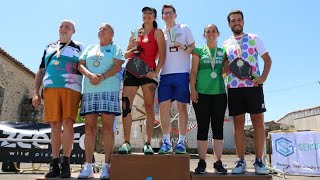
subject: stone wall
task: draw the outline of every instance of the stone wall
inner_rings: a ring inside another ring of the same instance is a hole
[[[5,91],[4,87],[0,84],[0,118],[1,116],[1,111],[4,99],[4,91]]]
[[[34,82],[34,75],[18,65],[17,63],[12,61],[6,56],[0,53],[0,82],[4,89],[3,101],[1,109],[0,118],[1,121],[20,121],[21,119],[22,109],[24,109],[23,105],[26,98],[31,98],[33,92]]]

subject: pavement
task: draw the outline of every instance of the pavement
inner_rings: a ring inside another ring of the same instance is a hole
[[[16,173],[8,173],[0,171],[0,180],[33,180],[42,177],[44,177],[45,172],[48,171],[49,165],[47,164],[37,164],[25,163],[21,163],[20,166],[21,169],[25,169],[40,168],[36,171],[27,171]],[[273,179],[275,180],[286,179],[292,180],[291,179],[309,180],[316,179],[320,180],[320,177],[316,177],[300,176],[287,175],[273,174]],[[223,155],[222,160],[228,170],[228,173],[230,173],[232,168],[234,167],[234,163],[237,158],[236,155]],[[209,172],[213,172],[213,167],[214,159],[212,154],[208,154],[206,159],[207,165],[207,171]],[[190,158],[190,171],[194,171],[196,167],[198,162],[198,158],[197,155],[192,155],[191,153]],[[255,158],[254,155],[247,155],[246,158],[248,169],[250,171],[254,171],[253,168],[253,163]],[[102,163],[104,158],[104,154],[95,154],[96,164],[101,165]],[[73,176],[76,177],[78,173],[81,168],[81,165],[71,165],[72,171],[74,171]],[[99,174],[94,175],[98,177],[99,177]],[[1,168],[2,167],[2,163],[0,163]]]

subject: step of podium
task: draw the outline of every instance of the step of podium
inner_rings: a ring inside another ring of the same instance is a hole
[[[112,164],[110,172],[111,176],[110,177],[111,180],[157,180],[190,180],[190,163],[188,154],[182,155],[141,155],[137,154],[123,155],[115,154],[111,156],[111,160]]]
[[[191,180],[273,180],[272,175],[258,175],[253,172],[253,171],[249,171],[243,174],[235,175],[234,175],[229,172],[225,175],[214,173],[209,172],[204,174],[196,174],[193,172],[191,172]]]
[[[72,180],[79,179],[77,178],[79,173],[72,173],[70,178],[58,178],[60,177],[55,178],[51,178],[39,177],[35,179],[37,180]],[[94,176],[94,178],[89,179],[91,180],[100,180],[100,173],[95,173]]]

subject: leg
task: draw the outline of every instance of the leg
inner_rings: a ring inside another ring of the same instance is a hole
[[[265,141],[265,136],[264,121],[264,117],[263,113],[260,113],[256,114],[250,114],[252,123],[253,124],[254,132],[254,143],[256,154],[256,158],[260,158],[261,159],[263,158]]]
[[[161,125],[162,133],[165,134],[170,134],[171,130],[171,126],[170,117],[169,113],[170,109],[171,100],[167,100],[162,102],[161,102],[159,106],[160,110],[160,115]]]
[[[62,144],[63,152],[64,156],[69,157],[71,157],[70,156],[72,149],[74,142],[73,144],[74,136],[74,131],[73,127],[74,121],[71,119],[68,118],[62,121],[63,127]]]
[[[234,116],[234,136],[236,147],[237,154],[239,159],[244,159],[245,153],[245,135],[244,130],[245,118],[245,114],[241,114],[241,115]]]
[[[146,142],[150,143],[151,141],[154,128],[155,113],[154,110],[154,101],[156,86],[157,85],[153,83],[149,83],[144,85],[140,87],[142,87],[143,96],[144,98],[144,102],[146,114]]]
[[[109,164],[110,162],[111,155],[113,150],[114,142],[114,130],[113,132],[114,118],[115,116],[112,114],[102,114],[103,132],[104,151],[105,153],[105,162]]]
[[[132,104],[135,96],[137,92],[138,88],[137,86],[123,86],[122,102],[123,100],[122,107],[123,111],[127,109],[132,109]],[[129,113],[125,115],[124,114],[122,119],[123,123],[124,140],[128,142],[130,141],[131,129],[132,123],[132,119],[131,112],[129,112]],[[128,98],[129,102],[129,104],[126,104],[124,100],[124,98]]]
[[[61,140],[62,132],[61,128],[62,124],[61,121],[56,121],[58,122],[50,122],[51,130],[51,139],[52,153],[53,159],[59,158],[60,151],[61,145]]]
[[[86,115],[85,116],[85,148],[86,162],[90,164],[92,163],[93,156],[95,144],[95,139],[97,127],[98,114],[88,114]]]
[[[214,154],[216,158],[217,161],[221,161],[221,159],[223,151],[223,147],[224,143],[223,139],[224,119],[226,109],[227,105],[227,98],[226,94],[219,94],[217,95],[213,95],[209,98],[213,99],[211,101],[211,108],[210,113],[211,121],[211,125],[213,136],[214,141],[211,142],[213,142]]]
[[[185,136],[187,131],[188,122],[188,118],[187,105],[186,103],[177,102],[178,109],[179,115],[178,128],[179,126],[179,135]]]
[[[200,160],[205,160],[206,158],[207,151],[208,147],[208,136],[210,120],[210,108],[209,100],[207,95],[201,94],[199,92],[199,96],[198,103],[193,103],[193,106],[194,108],[197,121],[198,128],[197,129],[197,142],[199,157]]]

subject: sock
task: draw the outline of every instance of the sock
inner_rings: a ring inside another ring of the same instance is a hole
[[[104,163],[104,166],[109,167],[110,167],[110,163]]]
[[[52,159],[52,164],[57,165],[59,164],[59,158],[56,158]]]
[[[185,140],[185,135],[183,135],[179,134],[179,142],[184,142]]]
[[[69,164],[70,164],[70,158],[65,156],[63,156],[63,161],[61,161]]]
[[[167,140],[169,143],[170,141],[170,134],[163,134],[163,139]],[[170,143],[170,144],[171,144],[172,143]]]
[[[86,163],[87,168],[92,169],[92,163]]]

